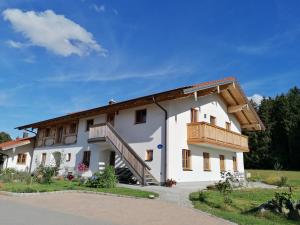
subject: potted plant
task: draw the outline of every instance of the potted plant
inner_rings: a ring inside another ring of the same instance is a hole
[[[174,187],[177,183],[175,180],[171,179],[167,179],[166,183],[166,187]]]

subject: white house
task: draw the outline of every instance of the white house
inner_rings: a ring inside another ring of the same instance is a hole
[[[81,175],[89,176],[106,165],[114,165],[117,169],[126,168],[141,182],[145,184],[158,183],[163,183],[168,179],[173,179],[180,182],[211,181],[220,179],[220,171],[237,171],[243,173],[244,169],[243,158],[243,152],[248,152],[248,137],[241,134],[242,130],[248,130],[252,131],[264,129],[263,125],[235,78],[225,78],[225,79],[188,86],[146,96],[122,102],[115,102],[111,101],[108,105],[18,127],[17,129],[37,132],[31,168],[32,171],[40,164],[59,166],[61,174],[76,173],[78,164],[83,163],[89,168]]]
[[[18,138],[15,140],[5,142],[0,144],[0,158],[1,156],[0,164],[0,168],[2,169],[9,168],[13,168],[19,171],[25,171],[29,172],[30,171],[31,161],[33,153],[34,145],[34,137],[28,137],[24,138]]]

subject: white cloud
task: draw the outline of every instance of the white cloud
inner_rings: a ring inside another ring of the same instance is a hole
[[[28,44],[23,43],[11,40],[9,40],[6,42],[10,47],[15,48],[19,48],[17,49],[23,48],[29,46]]]
[[[99,5],[93,4],[91,6],[92,10],[93,8],[96,12],[100,13],[101,12],[105,12],[105,6],[103,5],[97,6]]]
[[[107,51],[98,44],[94,39],[92,34],[87,31],[82,27],[64,16],[55,14],[52,10],[47,10],[43,12],[28,11],[24,12],[18,9],[5,9],[2,14],[5,20],[10,22],[16,32],[22,33],[25,38],[30,42],[29,45],[33,45],[43,47],[56,54],[64,56],[69,56],[73,54],[81,56],[87,55],[92,51],[98,52],[105,55]],[[11,41],[10,46],[21,47],[20,43]]]
[[[248,96],[248,100],[251,100],[259,106],[260,105],[262,100],[263,100],[263,96],[262,96],[259,94],[255,94],[253,95],[249,97]]]

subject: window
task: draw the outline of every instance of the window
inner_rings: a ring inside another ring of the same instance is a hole
[[[145,161],[152,161],[153,159],[153,150],[146,150],[146,154]]]
[[[68,163],[71,159],[71,153],[67,153],[66,158],[66,160]]]
[[[210,124],[215,126],[216,124],[216,117],[212,116],[210,116]]]
[[[50,128],[46,128],[45,131],[45,137],[49,137],[51,133],[51,129]]]
[[[233,160],[233,169],[235,172],[238,171],[237,164],[237,159],[234,155]]]
[[[42,153],[42,157],[41,162],[42,165],[45,165],[46,161],[46,158],[47,154],[46,153]]]
[[[64,128],[63,127],[59,127],[58,126],[57,131],[56,143],[62,143],[63,139],[63,134]]]
[[[76,123],[73,123],[69,125],[69,133],[71,134],[75,134],[76,133],[77,125]]]
[[[90,158],[91,152],[89,151],[85,151],[84,150],[83,159],[82,163],[86,165],[88,168],[90,164]]]
[[[138,124],[142,123],[146,123],[146,117],[147,113],[146,109],[142,109],[144,110],[137,110],[135,116],[135,123]]]
[[[86,121],[86,131],[90,131],[89,130],[92,125],[94,125],[94,120],[92,119],[90,119]]]
[[[183,170],[191,170],[191,151],[189,150],[183,149],[182,152],[182,164]]]
[[[230,131],[231,129],[231,123],[230,122],[226,122],[226,130]]]
[[[198,122],[198,110],[194,108],[192,108],[191,111],[191,123],[195,123]]]
[[[209,153],[204,152],[203,155],[203,170],[206,171],[210,171],[210,157]]]
[[[25,164],[26,162],[26,160],[27,154],[18,154],[17,160],[17,164]]]
[[[219,155],[220,161],[220,171],[225,171],[225,156],[223,155]]]

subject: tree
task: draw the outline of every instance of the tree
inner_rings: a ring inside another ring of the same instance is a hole
[[[280,164],[285,169],[300,169],[300,92],[300,88],[294,87],[288,91],[288,93],[279,95],[274,98],[264,98],[259,107],[255,106],[257,112],[265,126],[267,130],[256,132],[249,132],[245,133],[249,136],[249,143],[250,153],[245,154],[245,168],[269,169],[273,169],[275,164]]]
[[[4,132],[0,132],[0,143],[1,143],[12,140],[9,134]]]

